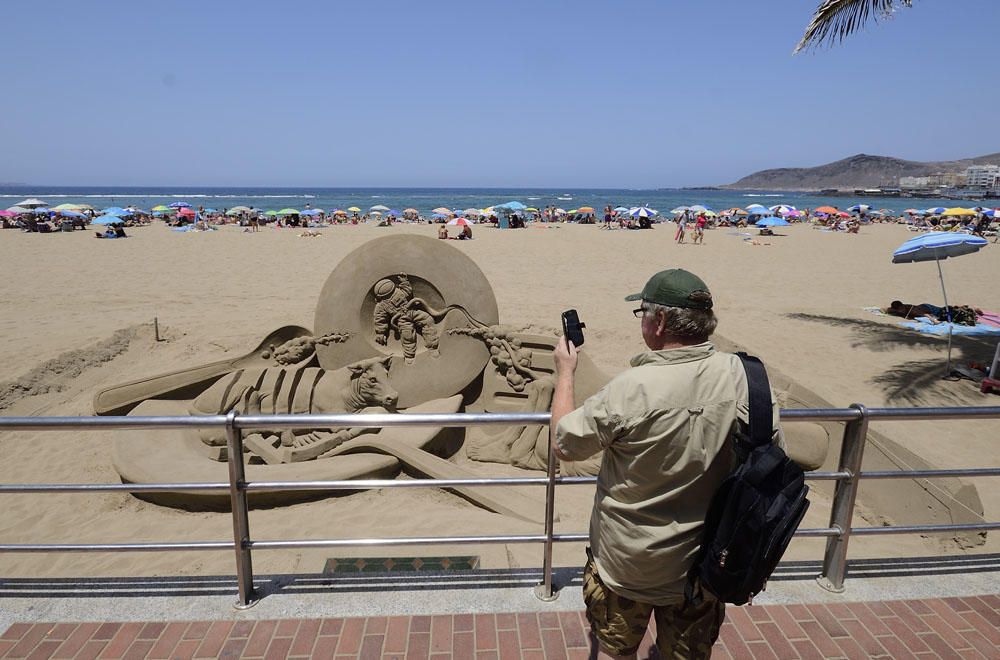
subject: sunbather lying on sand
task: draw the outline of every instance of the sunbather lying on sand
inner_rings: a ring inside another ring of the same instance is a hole
[[[895,299],[884,311],[887,314],[908,319],[918,319],[923,318],[933,323],[947,322],[949,318],[949,312],[947,308],[926,303],[916,304],[907,304]],[[983,314],[983,310],[964,305],[952,305],[950,309],[950,318],[953,323],[972,326],[976,325],[978,316]]]

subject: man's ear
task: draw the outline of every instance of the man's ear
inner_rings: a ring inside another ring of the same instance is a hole
[[[665,329],[666,323],[665,312],[662,310],[657,310],[656,314],[657,322],[657,330],[656,332],[657,336],[661,336],[665,334]]]

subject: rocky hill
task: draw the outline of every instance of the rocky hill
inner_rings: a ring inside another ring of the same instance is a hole
[[[842,189],[870,188],[882,186],[894,186],[899,176],[922,176],[942,172],[960,172],[971,165],[982,164],[1000,164],[1000,152],[984,156],[954,161],[922,162],[911,161],[890,157],[860,154],[820,166],[807,168],[783,168],[763,170],[749,175],[733,183],[720,187],[732,189],[803,191],[831,188]]]

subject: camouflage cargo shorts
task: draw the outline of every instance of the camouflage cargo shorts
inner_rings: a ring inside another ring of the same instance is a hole
[[[656,645],[662,658],[709,658],[724,618],[724,604],[706,594],[705,600],[699,605],[674,604],[657,606],[632,600],[616,594],[604,584],[597,572],[588,548],[588,559],[583,576],[583,594],[592,631],[604,651],[617,655],[628,655],[636,653],[646,631],[651,613],[654,617],[657,632]]]

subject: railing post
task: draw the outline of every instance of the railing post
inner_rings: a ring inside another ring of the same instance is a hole
[[[559,461],[554,452],[554,435],[550,428],[549,439],[544,528],[545,539],[543,554],[543,582],[535,587],[534,592],[536,597],[544,601],[552,601],[558,599],[558,592],[553,592],[552,577],[552,562],[554,535],[554,508],[555,480]]]
[[[847,566],[847,553],[853,518],[853,513],[860,483],[860,476],[868,426],[868,411],[864,405],[854,403],[850,407],[860,411],[860,418],[846,423],[843,436],[839,464],[839,471],[847,472],[850,476],[837,480],[831,512],[830,527],[840,529],[838,536],[828,538],[821,575],[816,580],[822,588],[837,593],[843,592]]]
[[[232,513],[238,587],[238,600],[233,606],[237,609],[247,609],[257,603],[254,590],[252,560],[250,547],[247,494],[245,487],[245,474],[243,458],[243,444],[241,431],[235,427],[236,412],[232,409],[226,417],[227,457],[229,472],[231,509]]]

